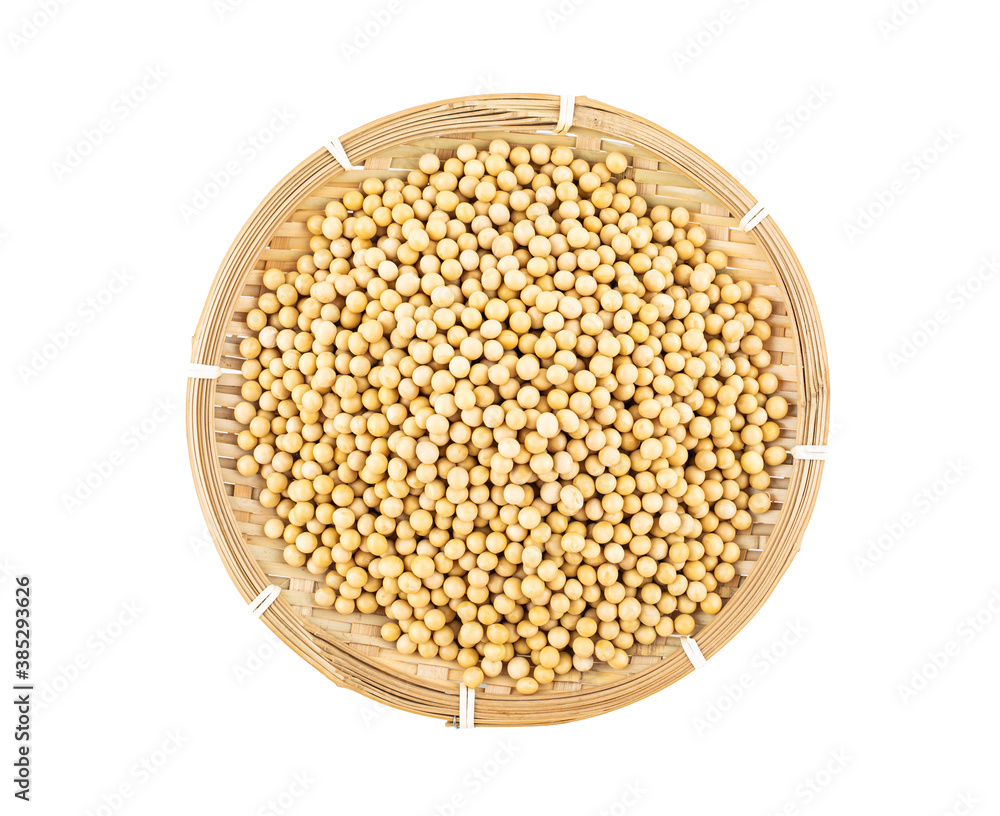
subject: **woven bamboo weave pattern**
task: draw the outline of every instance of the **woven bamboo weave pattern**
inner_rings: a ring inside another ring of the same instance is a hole
[[[378,636],[386,617],[354,613],[347,616],[313,604],[317,576],[284,563],[279,543],[264,537],[262,526],[274,513],[256,501],[265,481],[260,476],[244,477],[236,469],[238,424],[233,415],[242,383],[239,341],[252,334],[245,319],[261,291],[264,268],[294,269],[297,258],[309,252],[308,218],[368,177],[405,177],[425,151],[448,159],[464,141],[484,148],[497,137],[514,144],[566,145],[590,163],[612,149],[629,157],[628,176],[651,205],[684,206],[709,235],[704,250],[720,249],[729,257],[728,273],[774,303],[768,349],[781,394],[791,406],[776,445],[826,444],[830,418],[826,353],[817,307],[796,256],[770,216],[746,234],[738,228],[741,217],[757,202],[738,182],[698,151],[657,125],[585,97],[576,98],[572,127],[566,135],[553,134],[560,113],[559,96],[493,95],[434,103],[391,115],[341,137],[350,159],[365,169],[342,169],[327,149],[318,150],[282,180],[255,211],[231,247],[214,282],[193,339],[192,362],[222,367],[219,379],[189,379],[187,406],[189,447],[196,488],[213,540],[238,591],[249,603],[270,581],[282,591],[261,619],[296,652],[333,681],[388,705],[449,721],[458,714],[461,668],[454,663],[401,654]],[[765,601],[797,552],[816,498],[824,462],[788,459],[784,465],[770,467],[772,507],[735,539],[741,550],[734,580],[718,589],[725,606],[715,617],[696,614],[695,639],[707,659],[740,631]],[[565,723],[617,708],[661,690],[693,669],[676,636],[662,639],[632,648],[629,666],[618,671],[598,662],[587,672],[572,671],[530,698],[517,695],[509,676],[490,678],[476,693],[476,726]]]

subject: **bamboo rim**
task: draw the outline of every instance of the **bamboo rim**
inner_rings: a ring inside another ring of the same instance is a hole
[[[750,193],[720,166],[672,133],[635,115],[585,97],[577,97],[569,134],[552,135],[561,115],[559,96],[496,94],[431,103],[387,116],[344,135],[340,141],[353,162],[365,161],[364,172],[341,167],[327,148],[319,149],[283,178],[259,205],[231,245],[211,287],[192,342],[191,362],[239,370],[225,347],[242,292],[264,257],[285,257],[270,247],[281,227],[330,181],[356,185],[373,170],[388,168],[396,147],[426,142],[442,151],[461,141],[505,137],[575,146],[579,150],[619,149],[631,158],[627,174],[639,181],[669,179],[679,186],[663,188],[670,194],[703,196],[698,220],[706,226],[711,239],[749,255],[747,274],[775,287],[785,308],[781,319],[785,363],[780,369],[794,387],[794,422],[784,430],[789,445],[826,445],[829,429],[829,381],[827,357],[818,309],[798,258],[770,215],[744,236],[735,225],[756,203]],[[256,559],[241,524],[250,518],[251,486],[233,483],[232,474],[220,467],[220,404],[227,374],[219,380],[194,378],[188,380],[186,414],[189,453],[196,491],[210,533],[232,581],[247,603],[272,582],[284,590],[261,616],[267,626],[303,659],[336,683],[392,707],[453,722],[459,711],[458,668],[406,666],[374,656],[374,650],[349,644],[309,616],[296,578],[269,577]],[[563,723],[598,715],[647,697],[684,677],[693,667],[674,637],[646,655],[649,666],[595,685],[557,683],[555,691],[524,697],[499,687],[476,691],[475,726],[520,726]],[[797,459],[787,468],[787,485],[780,510],[759,539],[759,556],[749,561],[737,590],[708,624],[695,633],[701,652],[709,659],[746,625],[767,599],[797,553],[815,503],[823,469],[822,461]],[[369,616],[340,616],[353,629]],[[662,193],[653,181],[653,196]]]

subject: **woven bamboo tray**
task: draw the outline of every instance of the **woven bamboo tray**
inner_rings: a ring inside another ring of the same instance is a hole
[[[665,129],[627,112],[584,97],[575,97],[570,130],[561,136],[554,132],[568,111],[557,95],[487,95],[437,102],[390,115],[347,134],[340,141],[351,161],[364,169],[344,168],[322,147],[287,175],[256,209],[231,246],[211,288],[193,340],[192,363],[221,367],[218,379],[193,377],[188,382],[186,412],[189,449],[196,489],[211,535],[236,588],[248,603],[272,583],[281,595],[261,616],[268,627],[304,659],[336,683],[384,704],[453,723],[459,713],[460,667],[440,660],[401,655],[378,635],[385,616],[345,614],[313,606],[316,576],[282,561],[280,545],[264,537],[261,526],[273,514],[255,499],[264,483],[260,476],[244,477],[236,471],[238,425],[233,416],[241,385],[239,341],[252,334],[245,322],[267,265],[294,270],[296,258],[308,251],[307,219],[367,177],[405,176],[421,154],[433,149],[444,160],[463,141],[484,147],[495,137],[512,143],[568,145],[591,163],[612,149],[628,156],[627,172],[650,203],[686,207],[709,234],[705,250],[720,249],[729,256],[728,275],[751,282],[754,292],[775,301],[771,338],[764,344],[790,408],[777,445],[825,445],[829,426],[828,367],[819,314],[803,270],[787,241],[770,216],[745,231],[738,224],[757,202],[721,167]],[[704,657],[710,658],[741,630],[766,600],[797,552],[815,502],[823,467],[822,461],[790,458],[782,466],[770,467],[772,508],[735,539],[742,551],[734,580],[718,590],[724,601],[723,611],[711,618],[697,613],[694,637]],[[572,671],[530,698],[514,693],[509,677],[492,678],[475,692],[475,726],[518,726],[562,723],[592,716],[635,702],[670,685],[693,669],[678,637],[660,638],[653,645],[633,647],[629,666],[619,671],[597,662],[588,672]]]

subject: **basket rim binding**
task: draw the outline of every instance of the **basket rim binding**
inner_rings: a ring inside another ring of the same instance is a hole
[[[551,135],[563,114],[559,96],[535,94],[492,94],[433,102],[392,114],[351,131],[339,140],[355,162],[409,141],[487,131]],[[459,710],[459,684],[413,675],[404,675],[332,638],[280,597],[261,616],[267,626],[303,659],[334,682],[389,706],[451,722]],[[219,366],[228,327],[245,280],[278,227],[318,188],[344,169],[323,146],[281,180],[254,211],[230,247],[212,285],[192,340],[192,364]],[[829,371],[818,308],[798,259],[772,217],[766,217],[747,232],[766,259],[786,305],[796,357],[797,396],[796,445],[826,445],[829,431]],[[225,490],[215,438],[215,378],[189,378],[186,403],[188,449],[196,491],[210,533],[230,577],[248,604],[271,583],[249,551]],[[697,635],[697,644],[708,659],[740,631],[764,603],[798,551],[817,496],[823,468],[822,460],[795,458],[784,503],[760,559],[732,598]],[[477,694],[475,725],[520,726],[569,722],[617,709],[655,693],[694,669],[681,648],[642,671],[606,685],[531,697]],[[671,163],[738,217],[756,207],[756,200],[733,176],[695,148],[654,123],[587,97],[576,97],[570,134],[579,129],[626,142],[660,161]]]

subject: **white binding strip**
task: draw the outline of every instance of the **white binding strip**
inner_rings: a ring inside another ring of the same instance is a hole
[[[280,593],[279,587],[273,584],[270,584],[262,590],[249,605],[249,609],[255,617],[260,618],[266,609],[276,600]]]
[[[708,663],[694,638],[689,636],[683,636],[681,639],[681,646],[695,669],[704,667]]]
[[[567,133],[573,123],[573,119],[575,103],[575,96],[560,96],[560,104],[559,117],[555,128],[554,133],[561,135]]]
[[[790,452],[794,459],[813,460],[825,460],[828,458],[829,448],[827,445],[796,445],[791,448]]]
[[[217,379],[221,373],[221,366],[195,363],[188,363],[187,368],[187,378],[208,379]]]
[[[325,144],[326,148],[341,166],[344,170],[357,169],[362,169],[358,166],[353,164],[347,154],[339,138],[335,137]]]
[[[739,230],[746,232],[752,229],[760,223],[769,214],[766,206],[762,203],[758,201],[742,218],[739,224]]]
[[[460,682],[459,685],[459,709],[458,720],[456,724],[457,728],[463,729],[475,727],[475,689],[469,688]]]

